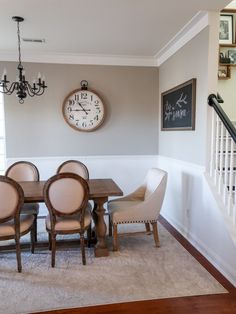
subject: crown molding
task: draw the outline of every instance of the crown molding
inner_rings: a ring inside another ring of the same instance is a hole
[[[200,11],[154,56],[134,56],[114,55],[72,54],[61,54],[55,53],[41,54],[36,51],[29,51],[24,53],[23,58],[23,62],[41,63],[62,64],[70,64],[93,65],[127,66],[135,66],[158,67],[174,54],[206,27],[209,25],[209,16],[207,11]],[[0,51],[0,61],[12,61],[17,62],[18,58],[17,52],[13,53],[9,51]]]
[[[156,66],[160,66],[162,64],[173,55],[186,44],[191,40],[198,34],[206,27],[209,25],[209,21],[208,12],[204,11],[200,11],[173,37],[155,56],[154,56],[156,60]]]
[[[22,62],[42,63],[61,64],[70,64],[93,65],[103,65],[126,66],[135,66],[156,67],[156,60],[154,57],[138,56],[132,56],[110,55],[91,55],[61,54],[54,53],[44,54],[39,54],[36,52],[27,52],[29,53],[24,53]],[[19,56],[15,53],[5,51],[0,52],[0,61],[13,61],[17,62]]]

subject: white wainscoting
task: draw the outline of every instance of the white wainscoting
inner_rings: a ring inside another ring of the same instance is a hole
[[[168,179],[167,190],[161,214],[197,249],[233,284],[236,285],[236,272],[235,268],[236,262],[236,249],[217,203],[213,196],[205,177],[205,168],[197,165],[165,157],[158,156],[158,166],[168,172]]]
[[[32,162],[39,168],[41,179],[45,180],[54,175],[58,166],[64,161],[70,159],[76,159],[85,163],[89,170],[91,178],[113,178],[121,188],[125,194],[129,193],[139,185],[143,180],[148,170],[152,167],[158,167],[168,171],[168,179],[167,190],[161,214],[185,237],[223,274],[236,286],[236,248],[231,239],[222,217],[221,212],[211,192],[204,175],[205,168],[198,165],[162,156],[121,156],[75,156],[39,158],[19,158],[22,160],[27,160]],[[20,159],[7,158],[7,166]],[[40,211],[44,215],[47,211],[43,204]]]

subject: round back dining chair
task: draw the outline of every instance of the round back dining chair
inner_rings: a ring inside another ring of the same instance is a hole
[[[82,256],[82,261],[85,266],[86,262],[84,240],[84,234],[91,224],[91,215],[88,207],[89,191],[88,183],[83,178],[76,174],[70,173],[62,173],[60,174],[56,174],[47,181],[44,187],[44,195],[45,203],[49,211],[49,214],[46,219],[46,228],[49,234],[49,241],[52,252],[52,257],[51,264],[53,268],[55,264],[56,238],[57,234],[69,234],[80,233],[80,241]]]
[[[58,167],[57,172],[57,174],[67,172],[74,173],[80,175],[83,179],[88,180],[89,178],[89,172],[87,168],[82,162],[75,160],[69,160],[64,162]]]
[[[18,161],[9,166],[5,174],[8,177],[18,182],[23,181],[39,181],[40,177],[39,172],[37,168],[33,163],[26,161]],[[23,207],[21,211],[21,214],[30,214],[34,215],[35,219],[34,223],[35,225],[35,240],[37,243],[37,216],[39,212],[39,204],[37,203],[24,203]]]
[[[34,231],[35,233],[34,224],[34,215],[20,215],[20,212],[23,205],[24,199],[24,193],[21,187],[17,182],[12,179],[5,176],[0,176],[0,200],[1,198],[0,207],[0,240],[15,239],[16,247],[17,262],[18,272],[22,271],[21,259],[20,246],[20,237],[27,233],[31,231],[31,248],[32,254],[34,251]]]
[[[6,176],[11,178],[15,180],[16,181],[39,181],[39,172],[37,168],[33,163],[26,161],[18,161],[20,162],[16,162],[10,166],[8,168],[6,171]]]
[[[89,180],[89,173],[88,169],[85,164],[77,160],[67,160],[60,165],[57,170],[57,174],[62,173],[68,172],[69,173],[73,173],[78,175],[82,177],[83,179],[88,180]],[[88,247],[92,246],[91,245],[91,239],[92,233],[91,224],[87,231],[87,235]],[[92,211],[92,207],[91,203],[88,203],[88,207],[90,210],[91,213]]]

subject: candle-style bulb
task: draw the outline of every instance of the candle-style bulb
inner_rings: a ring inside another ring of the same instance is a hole
[[[2,80],[6,80],[5,81],[7,80],[7,72],[5,68],[4,68],[2,76]]]

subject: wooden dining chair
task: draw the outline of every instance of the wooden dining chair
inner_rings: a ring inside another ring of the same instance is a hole
[[[79,175],[86,180],[89,180],[89,173],[88,169],[85,164],[77,160],[67,160],[60,165],[57,170],[57,173],[62,173],[67,172],[74,173]]]
[[[163,170],[155,168],[151,168],[148,172],[145,179],[143,184],[137,189],[132,193],[124,197],[113,200],[108,202],[108,208],[110,219],[110,223],[113,229],[113,250],[116,251],[118,250],[118,224],[140,223],[144,223],[148,232],[150,232],[150,224],[152,225],[155,244],[159,248],[160,244],[158,233],[157,222],[164,198],[166,189],[167,179],[167,173]]]
[[[86,260],[84,242],[84,234],[91,224],[91,214],[88,207],[89,191],[88,183],[80,176],[76,174],[65,172],[67,173],[56,174],[47,181],[44,187],[44,195],[45,203],[49,211],[49,214],[46,218],[46,228],[49,234],[49,241],[51,244],[52,257],[50,266],[55,267],[56,240],[56,236],[59,234],[80,234],[80,242],[82,254],[82,261],[84,266],[86,264]]]
[[[57,170],[57,174],[62,173],[68,172],[70,173],[74,173],[82,177],[83,179],[88,180],[89,180],[89,173],[88,169],[85,164],[77,160],[67,160],[60,165]],[[87,230],[87,239],[88,247],[92,246],[91,245],[92,230],[90,224],[90,226]],[[92,212],[92,207],[90,203],[88,205],[90,209],[91,214]]]
[[[0,176],[0,234],[0,241],[4,240],[15,239],[16,247],[17,264],[18,272],[22,271],[21,257],[20,244],[20,237],[31,231],[31,252],[34,253],[34,236],[35,232],[34,225],[34,215],[20,215],[21,211],[24,201],[24,193],[21,187],[17,182],[12,179],[5,176]]]
[[[21,161],[13,163],[11,166],[10,165],[6,171],[5,175],[10,178],[18,182],[21,181],[39,181],[40,177],[39,172],[37,168],[33,163],[26,161]],[[35,219],[34,221],[35,229],[35,240],[37,243],[37,218],[39,211],[39,204],[37,203],[24,203],[22,210],[21,209],[21,214],[30,214],[34,215]]]

